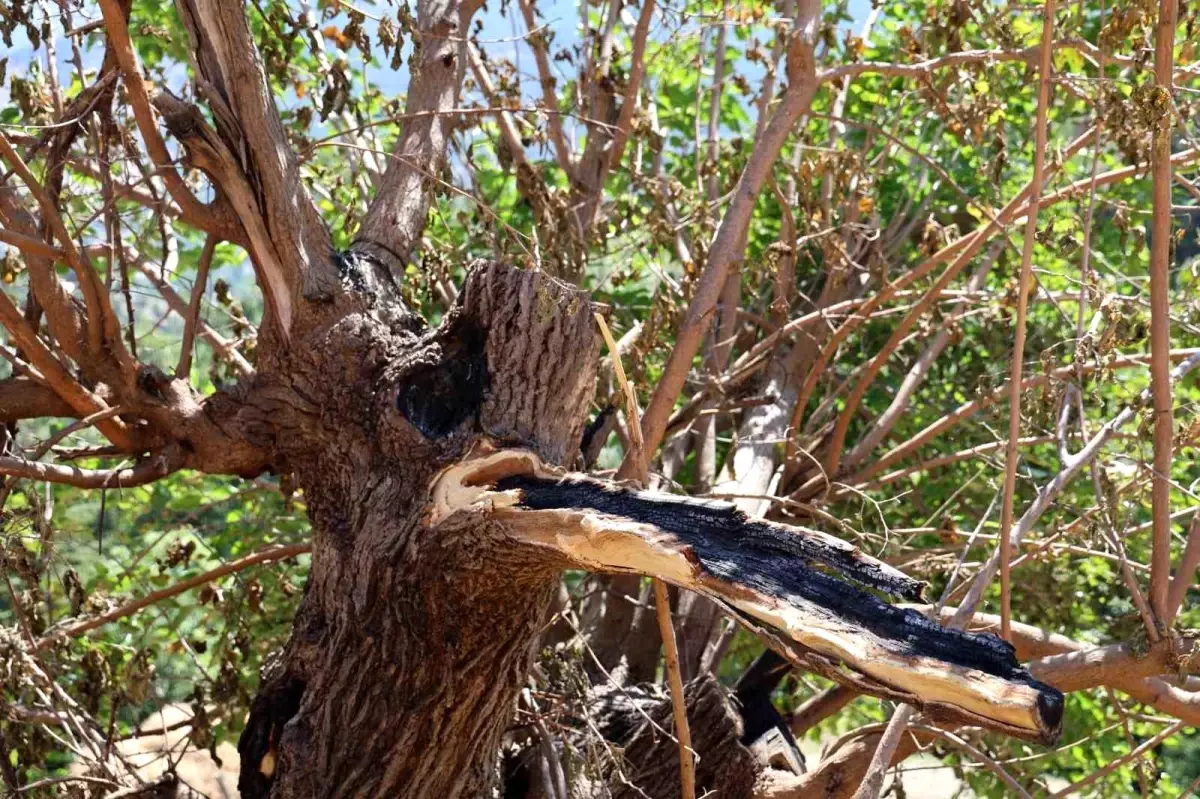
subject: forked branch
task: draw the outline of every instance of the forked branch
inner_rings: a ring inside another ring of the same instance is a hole
[[[793,663],[865,692],[916,704],[932,717],[982,725],[1021,737],[1050,741],[1058,735],[1063,709],[1062,694],[1020,668],[1011,647],[996,637],[946,629],[915,612],[887,605],[873,594],[838,578],[896,597],[919,596],[924,585],[840,540],[812,530],[750,520],[729,504],[630,489],[577,474],[564,474],[545,467],[532,453],[515,449],[481,453],[443,472],[432,485],[429,523],[434,526],[457,512],[480,513],[505,525],[516,540],[555,552],[565,565],[593,570],[651,575],[712,598]]]

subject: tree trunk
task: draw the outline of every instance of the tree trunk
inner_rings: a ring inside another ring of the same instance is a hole
[[[308,584],[288,645],[267,669],[241,741],[241,791],[245,797],[371,796],[470,797],[487,795],[498,778],[499,751],[563,568],[657,576],[714,600],[773,645],[787,662],[882,696],[921,705],[931,716],[978,723],[1026,737],[1053,741],[1061,725],[1062,695],[1020,670],[1011,648],[993,637],[949,631],[841,580],[912,600],[924,585],[825,533],[749,519],[733,505],[641,491],[566,470],[577,462],[585,413],[594,390],[598,343],[587,296],[543,274],[488,263],[472,269],[455,307],[434,331],[399,305],[380,262],[352,252],[335,263],[347,292],[325,302],[306,301],[291,330],[292,344],[258,374],[227,421],[253,433],[275,468],[296,472],[313,522],[313,560]],[[745,762],[732,732],[704,752],[706,736],[697,736],[701,760]],[[652,783],[666,785],[665,749],[654,743],[653,757],[637,767]]]
[[[431,529],[426,518],[429,484],[440,470],[462,458],[482,434],[532,448],[549,462],[569,465],[578,450],[584,412],[592,391],[598,346],[587,298],[539,273],[523,272],[492,264],[473,271],[456,308],[432,334],[388,325],[368,313],[348,314],[330,327],[313,332],[311,350],[292,365],[290,385],[274,392],[284,409],[275,424],[288,425],[297,451],[289,454],[309,503],[313,526],[313,568],[291,639],[279,662],[269,669],[241,743],[243,796],[386,796],[472,797],[486,794],[495,777],[500,740],[530,668],[534,644],[563,563],[527,546],[514,545],[498,523],[452,519]]]

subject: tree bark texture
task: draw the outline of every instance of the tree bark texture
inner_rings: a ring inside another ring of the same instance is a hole
[[[592,386],[598,343],[586,296],[543,275],[489,264],[472,271],[456,308],[435,331],[388,325],[365,308],[314,330],[305,348],[296,347],[287,382],[274,389],[286,411],[272,416],[311,507],[314,534],[312,572],[291,641],[265,682],[241,744],[243,796],[483,796],[495,777],[499,741],[530,667],[535,641],[563,564],[511,541],[500,524],[452,519],[431,529],[424,518],[431,479],[463,456],[481,434],[498,441],[519,441],[555,464],[574,459]],[[343,265],[352,282],[357,264]]]

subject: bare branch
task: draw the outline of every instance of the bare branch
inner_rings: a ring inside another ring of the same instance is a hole
[[[4,293],[0,291],[0,321],[24,355],[41,373],[50,387],[82,418],[107,409],[106,403],[79,383],[37,337],[16,307]],[[132,432],[120,419],[110,418],[98,425],[103,433],[116,445],[126,450],[132,450],[134,442]]]
[[[1011,534],[1021,420],[1021,395],[1019,389],[1022,379],[1028,297],[1032,276],[1032,261],[1038,222],[1038,211],[1034,210],[1028,214],[1024,236],[1021,267],[1017,289],[1018,296],[1014,345],[1011,359],[1009,411],[1009,434],[1007,442],[1000,527],[1001,636],[1008,639],[1011,613]],[[1035,126],[1034,163],[1029,192],[1035,197],[1041,197],[1047,141],[1047,128],[1055,0],[1045,0],[1039,72],[1039,89]]]
[[[966,50],[912,64],[903,64],[884,62],[860,62],[829,69],[820,74],[821,83],[867,74],[875,74],[890,77],[908,77],[923,78],[942,68],[979,64],[989,65],[998,63],[1013,62],[1034,65],[1044,47],[1038,45],[1019,50]],[[1079,39],[1067,39],[1053,42],[1050,49],[1054,51],[1073,50],[1098,59],[1102,54],[1099,48],[1089,42]],[[1132,65],[1132,59],[1107,55],[1109,62],[1124,65]]]
[[[399,278],[424,229],[433,193],[433,184],[427,176],[440,174],[453,126],[453,117],[446,112],[456,107],[467,59],[467,34],[471,19],[482,0],[419,0],[417,13],[420,64],[414,67],[406,102],[406,120],[355,241],[354,248],[381,261]]]
[[[0,455],[0,473],[28,479],[71,485],[81,488],[124,488],[140,486],[161,479],[182,466],[182,458],[161,454],[129,468],[106,470],[95,470],[49,464]]]
[[[42,417],[75,417],[79,413],[51,388],[27,377],[18,376],[0,380],[0,424],[18,421],[22,419]]]
[[[205,205],[197,199],[172,164],[172,159],[158,129],[145,79],[142,75],[140,63],[129,36],[125,11],[118,0],[101,0],[100,5],[104,20],[104,31],[124,77],[135,119],[157,174],[163,181],[171,197],[179,208],[183,220],[200,228],[211,234],[219,234],[236,240],[241,238],[241,230],[229,207],[220,198],[211,205]]]
[[[1042,486],[1035,498],[1012,530],[1012,542],[1015,547],[1053,501],[1075,477],[1081,469],[1095,458],[1105,443],[1122,427],[1132,421],[1151,400],[1151,392],[1148,388],[1098,430],[1081,450],[1049,481]],[[997,549],[991,556],[975,578],[966,599],[962,603],[955,618],[968,617],[978,604],[985,589],[994,577],[999,567],[1000,553]],[[1169,377],[1173,383],[1200,365],[1200,353],[1190,357],[1172,370]]]
[[[37,302],[45,312],[48,330],[65,354],[86,368],[86,373],[98,378],[113,376],[99,374],[97,368],[103,360],[87,357],[84,331],[87,324],[83,310],[59,277],[54,266],[55,261],[67,262],[65,252],[42,242],[38,235],[38,226],[33,217],[20,203],[15,190],[8,187],[0,187],[0,220],[13,228],[21,238],[39,242],[48,252],[41,252],[38,248],[22,246],[30,278],[30,287]]]
[[[694,799],[696,794],[696,782],[694,757],[691,751],[691,735],[687,716],[683,682],[681,677],[679,655],[671,619],[670,602],[665,583],[655,577],[653,582],[657,620],[663,639],[666,667],[672,699],[676,733],[679,741],[679,746],[682,799]]]
[[[285,341],[300,297],[317,299],[330,296],[338,286],[330,237],[300,177],[298,160],[287,139],[241,3],[212,0],[179,0],[177,7],[196,54],[197,89],[211,109],[216,126],[215,136],[197,112],[193,114],[179,101],[164,93],[154,99],[169,128],[188,145],[197,161],[226,192],[246,232],[260,282]]]
[[[59,640],[76,637],[130,615],[166,599],[234,573],[240,572],[252,566],[291,558],[311,551],[311,544],[293,544],[271,547],[251,554],[152,593],[94,617],[50,629],[35,645],[33,651],[39,651]]]
[[[1169,615],[1168,598],[1170,575],[1170,489],[1174,427],[1170,361],[1170,287],[1172,204],[1171,114],[1169,101],[1173,90],[1174,41],[1177,22],[1177,0],[1161,0],[1156,32],[1155,73],[1157,91],[1164,95],[1163,112],[1155,121],[1152,150],[1153,212],[1151,227],[1150,282],[1150,327],[1151,361],[1150,370],[1154,414],[1152,496],[1152,516],[1153,520],[1150,595],[1150,604],[1158,623],[1165,625]]]
[[[1164,626],[1170,627],[1183,604],[1200,562],[1200,513],[1193,517],[1184,551],[1171,583],[1167,604],[1167,615],[1163,620]]]
[[[755,143],[748,162],[740,177],[730,206],[724,216],[708,253],[708,260],[685,318],[676,336],[676,342],[642,419],[647,458],[651,457],[661,443],[672,408],[684,385],[691,365],[724,288],[729,269],[742,256],[746,231],[759,195],[794,124],[809,106],[817,88],[814,48],[821,15],[821,3],[814,0],[801,0],[789,44],[787,68],[789,84],[787,91],[762,134]],[[623,477],[636,472],[637,468],[627,456],[619,474]]]
[[[931,423],[907,440],[898,444],[868,466],[845,480],[851,484],[859,484],[914,453],[927,443],[965,419],[1009,396],[1010,386],[1006,383],[998,389],[984,396],[966,403]],[[1081,372],[1080,365],[1073,364],[1053,371],[1048,374],[1035,375],[1024,380],[1021,387],[1023,391],[1045,384],[1053,380],[1067,381],[1075,377]],[[1127,368],[1145,365],[1148,359],[1146,355],[1133,355],[1117,359],[1106,366],[1113,368]],[[1171,355],[1172,360],[1185,360],[1194,357],[1200,350],[1193,348],[1174,350]],[[1097,367],[1093,365],[1083,365],[1082,372],[1089,373],[1095,371]]]
[[[594,126],[589,133],[587,146],[575,170],[576,181],[587,187],[587,193],[577,213],[581,229],[586,231],[594,225],[603,197],[605,180],[611,169],[621,161],[631,128],[645,67],[645,49],[651,21],[656,9],[655,0],[643,0],[641,12],[633,36],[630,68],[619,114],[615,126],[611,129]],[[600,110],[609,110],[589,108],[589,116],[601,117]],[[606,81],[609,76],[605,75],[600,78]]]
[[[218,357],[232,364],[239,374],[246,376],[253,375],[255,371],[254,366],[250,364],[233,343],[229,341],[211,326],[197,318],[198,332],[213,348]],[[155,269],[143,259],[133,254],[132,260],[139,270],[154,286],[174,312],[186,319],[191,312],[191,307]],[[186,379],[186,375],[176,374],[182,379]]]
[[[1091,772],[1087,776],[1076,782],[1069,785],[1050,795],[1051,799],[1060,799],[1078,791],[1158,746],[1165,740],[1179,732],[1186,724],[1182,722],[1178,722],[1167,727],[1125,755],[1108,762],[1103,766]]]
[[[517,0],[529,34],[527,41],[533,53],[537,67],[542,94],[542,98],[552,145],[553,152],[560,167],[570,180],[575,180],[575,165],[573,161],[573,153],[563,132],[562,119],[559,109],[559,99],[555,91],[555,80],[548,56],[545,37],[539,34],[531,0]]]
[[[132,362],[121,341],[119,326],[107,293],[90,261],[81,253],[64,224],[58,211],[26,164],[13,148],[5,135],[0,132],[0,152],[40,206],[43,221],[55,235],[63,249],[66,261],[75,272],[83,292],[87,309],[86,325],[88,333],[88,345],[93,358],[113,357],[122,369],[132,369]]]
[[[189,379],[193,348],[197,325],[199,324],[200,307],[207,284],[208,275],[217,242],[211,234],[206,240],[200,256],[189,305],[185,320],[185,325],[179,358],[175,371],[175,376],[180,379]]]

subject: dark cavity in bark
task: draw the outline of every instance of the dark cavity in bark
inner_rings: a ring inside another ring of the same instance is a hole
[[[397,395],[397,407],[401,414],[428,439],[439,439],[449,434],[467,419],[476,419],[489,385],[489,375],[485,350],[485,334],[476,324],[468,322],[460,325],[461,329],[440,361],[434,365],[417,369],[399,387]]]

